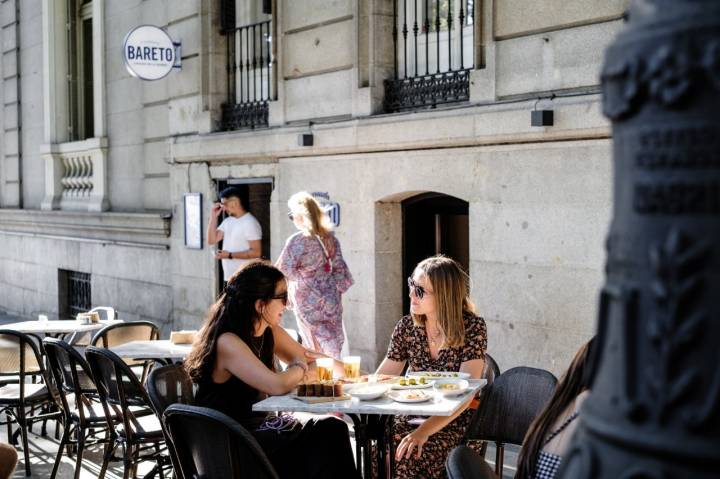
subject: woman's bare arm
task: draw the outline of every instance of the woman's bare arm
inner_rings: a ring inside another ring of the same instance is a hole
[[[217,353],[217,363],[219,368],[228,372],[252,387],[271,395],[281,395],[290,392],[304,376],[304,370],[300,367],[290,367],[282,373],[277,373],[271,370],[256,357],[245,342],[236,335],[231,333],[224,333],[218,338]]]

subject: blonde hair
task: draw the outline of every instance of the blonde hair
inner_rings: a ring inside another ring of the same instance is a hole
[[[288,207],[293,215],[300,215],[308,220],[307,229],[309,233],[314,235],[325,236],[333,229],[329,218],[312,195],[305,191],[301,191],[292,195],[288,201]]]
[[[470,288],[470,278],[456,261],[443,255],[438,255],[426,259],[420,262],[415,269],[425,276],[432,286],[436,304],[438,326],[445,335],[444,347],[450,347],[455,348],[465,346],[465,336],[464,313],[475,314],[475,307],[469,298]],[[427,319],[425,315],[418,315],[412,314],[413,321],[419,325],[424,325]]]

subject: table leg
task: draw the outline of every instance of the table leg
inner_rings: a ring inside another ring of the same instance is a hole
[[[372,479],[372,468],[369,461],[370,453],[370,439],[368,433],[368,427],[367,422],[368,416],[363,414],[358,415],[354,414],[349,414],[354,426],[356,446],[356,458],[358,471],[366,479]]]

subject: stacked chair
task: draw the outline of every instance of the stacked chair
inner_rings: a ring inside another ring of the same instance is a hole
[[[8,443],[15,443],[11,425],[15,422],[18,426],[18,432],[21,436],[26,476],[31,475],[28,445],[28,428],[32,423],[60,418],[60,411],[54,411],[55,406],[50,387],[50,383],[40,350],[37,344],[37,338],[26,334],[11,330],[0,330],[0,379],[4,385],[0,389],[0,414],[5,413],[8,418]],[[27,415],[27,408],[37,409],[39,406],[43,413]]]
[[[45,338],[43,342],[49,368],[57,388],[57,398],[61,407],[63,431],[51,476],[55,478],[65,447],[72,446],[76,448],[75,479],[79,478],[84,449],[88,445],[102,443],[107,444],[112,436],[108,426],[107,416],[111,414],[100,400],[89,366],[84,358],[75,348],[64,341],[53,338]]]
[[[144,460],[156,461],[156,466],[145,477],[158,475],[163,479],[165,470],[169,468],[170,463],[164,449],[165,442],[160,422],[154,413],[148,394],[137,376],[121,358],[108,349],[89,346],[86,352],[86,357],[96,384],[99,398],[108,412],[107,423],[111,436],[105,448],[102,465],[99,478],[103,478],[110,460],[122,459],[124,467],[124,478],[134,477],[137,464]],[[115,451],[122,449],[122,457],[115,457]]]

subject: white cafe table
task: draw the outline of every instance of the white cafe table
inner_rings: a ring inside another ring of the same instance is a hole
[[[191,344],[175,344],[168,340],[136,340],[108,348],[122,358],[126,359],[145,360],[151,359],[169,363],[183,361],[190,351],[192,346]]]
[[[378,477],[385,477],[385,450],[387,438],[395,415],[425,416],[451,416],[472,396],[485,386],[486,379],[470,379],[470,386],[464,393],[454,397],[443,397],[433,392],[432,388],[423,390],[433,394],[433,400],[417,403],[399,403],[385,396],[375,400],[364,401],[354,398],[347,400],[309,404],[295,398],[290,394],[282,396],[271,396],[253,405],[253,410],[267,412],[280,411],[313,413],[317,414],[340,413],[348,415],[353,421],[355,428],[356,450],[358,467],[367,479],[372,476],[370,440],[374,438],[377,442],[378,460]]]
[[[0,326],[0,329],[6,329],[37,335],[41,334],[50,336],[71,335],[66,341],[73,345],[83,334],[99,330],[108,325],[124,322],[121,320],[102,320],[98,322],[86,324],[78,321],[70,319],[71,320],[30,321],[26,321],[8,324]]]

